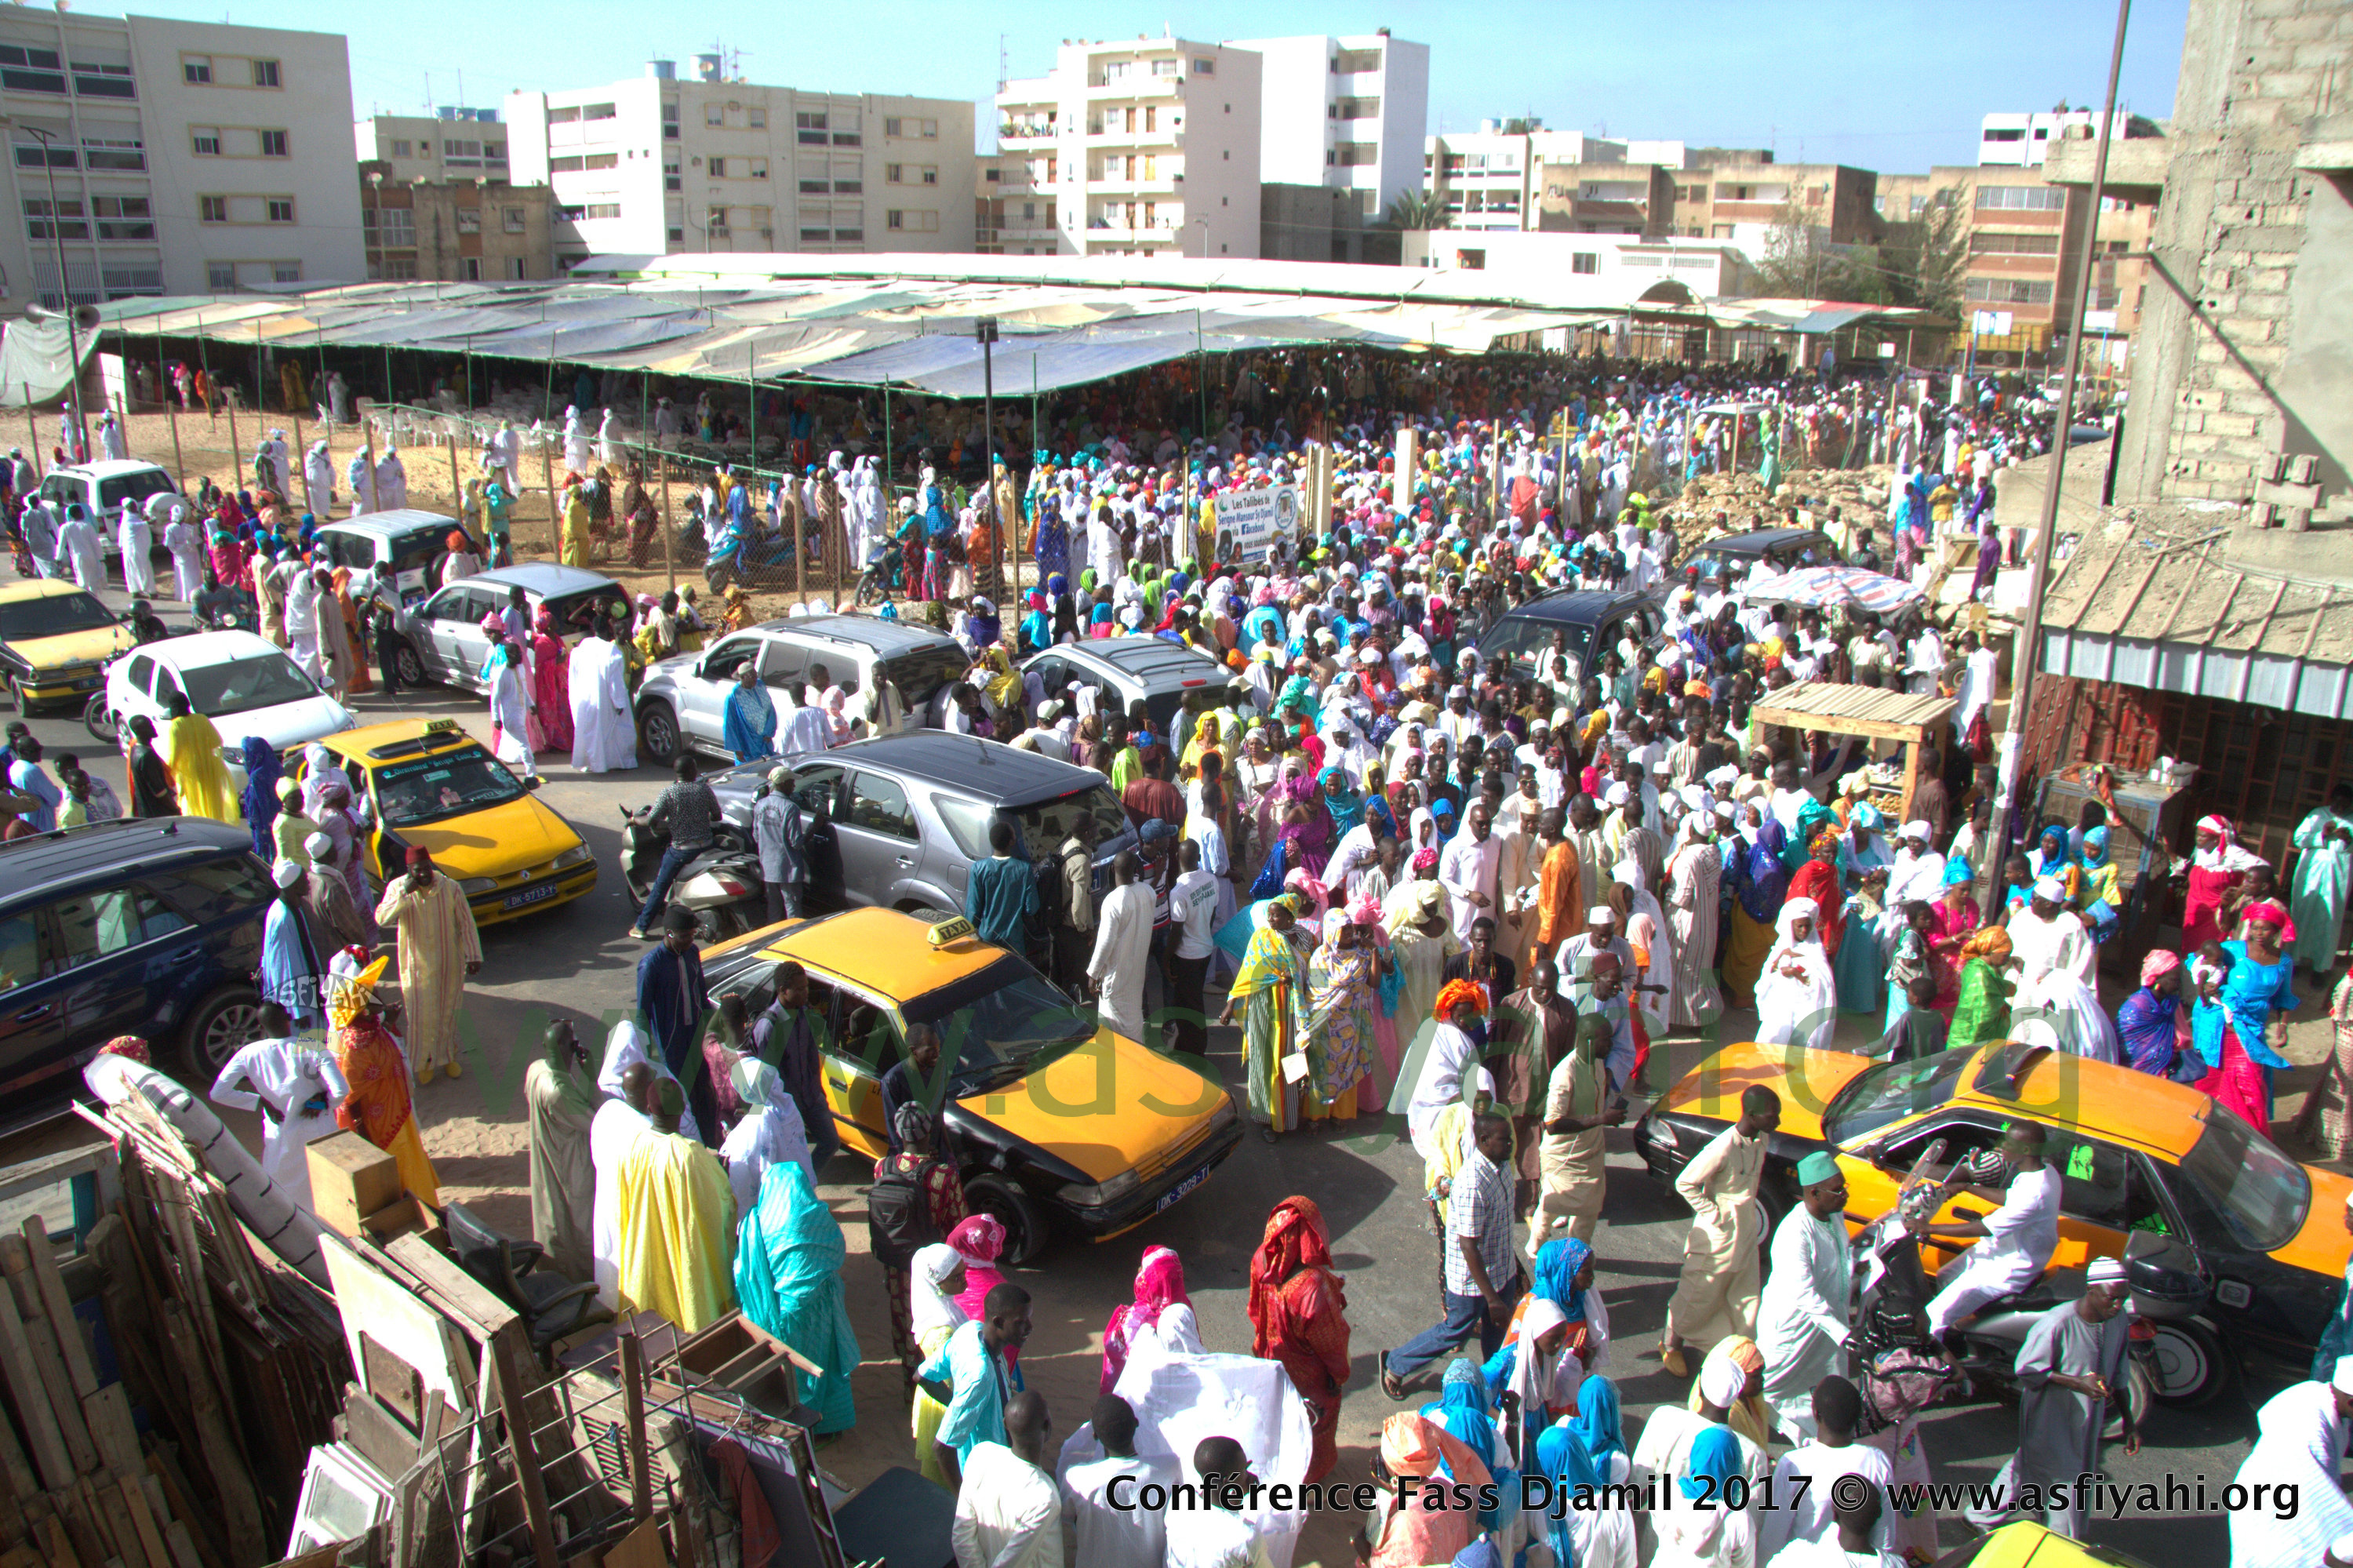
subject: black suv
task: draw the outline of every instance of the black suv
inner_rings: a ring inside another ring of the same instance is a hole
[[[275,892],[244,828],[198,817],[114,821],[7,842],[0,854],[0,1123],[17,1126],[48,1113],[76,1093],[78,1069],[110,1038],[143,1035],[160,1053],[177,1045],[206,1081],[251,1035],[259,998],[251,982],[259,959],[263,920]]]
[[[1846,564],[1829,535],[1811,529],[1774,528],[1717,537],[1690,549],[1677,571],[1662,581],[1661,597],[1691,581],[1689,568],[1697,567],[1699,586],[1705,589],[1717,585],[1727,570],[1736,567],[1753,571],[1761,566],[1780,573],[1801,567]]]
[[[1624,641],[1656,647],[1663,621],[1658,604],[1647,594],[1628,591],[1564,590],[1544,594],[1507,611],[1481,640],[1477,649],[1483,665],[1505,660],[1520,676],[1546,673],[1556,648],[1567,656],[1570,681],[1599,673],[1600,656]]]

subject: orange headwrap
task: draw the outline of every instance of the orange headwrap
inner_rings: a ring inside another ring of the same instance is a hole
[[[1474,1487],[1487,1485],[1491,1473],[1473,1450],[1435,1423],[1415,1413],[1398,1413],[1388,1417],[1381,1431],[1381,1459],[1391,1476],[1429,1477],[1443,1463],[1455,1481]]]
[[[1484,992],[1477,983],[1465,980],[1457,980],[1447,983],[1440,992],[1435,1004],[1433,1016],[1442,1021],[1449,1020],[1457,1007],[1467,1002],[1478,1012],[1483,1015],[1487,1008]]]
[[[1980,927],[1964,941],[1962,951],[1964,959],[1975,958],[1999,964],[2011,957],[2012,942],[2006,930],[1998,925]]]

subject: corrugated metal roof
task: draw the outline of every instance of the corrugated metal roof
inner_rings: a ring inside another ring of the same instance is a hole
[[[2123,514],[2084,539],[2060,568],[2046,595],[2039,668],[2047,673],[2242,702],[2328,718],[2348,718],[2353,692],[2353,599],[2331,585],[2236,567],[2227,558],[2223,543],[2235,524],[2189,529],[2153,526]]]

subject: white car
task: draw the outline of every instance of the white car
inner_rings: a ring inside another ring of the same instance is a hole
[[[97,527],[103,553],[110,557],[120,555],[119,534],[115,524],[125,499],[142,508],[153,494],[180,490],[169,472],[153,463],[132,460],[109,460],[53,469],[43,479],[37,494],[54,504],[61,520],[69,504],[83,504]],[[159,529],[151,542],[151,555],[163,550]]]
[[[254,632],[222,630],[169,639],[141,646],[111,662],[106,672],[106,703],[116,731],[127,744],[129,720],[144,714],[161,728],[167,716],[165,701],[175,693],[185,696],[192,710],[210,718],[222,736],[224,755],[240,789],[243,781],[242,743],[247,736],[259,736],[282,754],[324,736],[356,727],[353,714],[317,686],[287,653]]]

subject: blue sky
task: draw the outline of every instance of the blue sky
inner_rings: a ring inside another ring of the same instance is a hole
[[[1374,6],[1258,0],[1162,8],[1053,3],[987,7],[934,0],[898,0],[859,10],[706,0],[663,26],[663,7],[586,0],[565,6],[429,0],[325,8],[287,0],[183,5],[163,0],[140,13],[348,33],[356,111],[417,112],[427,101],[495,106],[509,90],[582,85],[638,74],[648,58],[681,58],[721,44],[743,51],[743,73],[754,81],[846,90],[894,91],[987,101],[999,75],[1000,40],[1011,76],[1042,74],[1060,39],[1174,32],[1200,38],[1366,32],[1379,26],[1432,48],[1430,131],[1473,129],[1482,117],[1535,114],[1555,128],[1727,146],[1771,146],[1783,161],[1839,161],[1893,174],[1974,160],[1981,114],[2097,103],[2103,90],[2115,11],[2079,0],[1968,0],[1964,4],[1858,4],[1853,0],[1681,0],[1622,6],[1390,3]],[[2119,103],[2155,119],[2169,115],[2188,0],[2141,0],[2134,8]],[[860,24],[811,29],[828,17]]]

